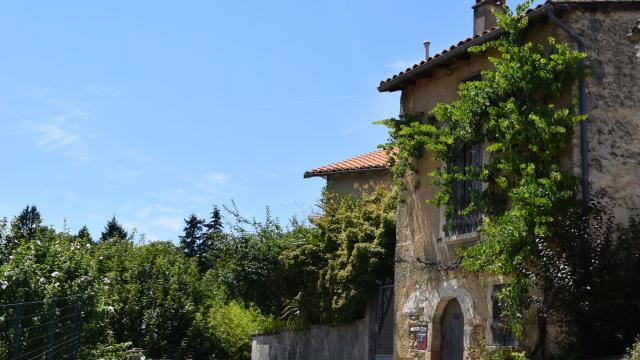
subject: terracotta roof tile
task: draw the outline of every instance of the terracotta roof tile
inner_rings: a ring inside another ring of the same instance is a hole
[[[431,65],[430,63],[438,59],[442,56],[468,44],[472,41],[487,37],[500,29],[496,27],[487,30],[480,34],[476,34],[455,44],[448,48],[443,50],[439,53],[434,55],[426,60],[421,61],[406,71],[401,72],[380,82],[380,86],[383,86],[400,76],[411,77],[413,73],[420,71],[422,67],[427,67]],[[546,6],[554,4],[593,4],[595,5],[629,3],[636,5],[640,4],[640,0],[548,0],[548,1],[533,8],[527,9],[526,14],[530,15]]]
[[[426,60],[427,61],[423,60],[416,64],[412,66],[408,69],[392,76],[380,82],[380,85],[383,85],[401,76],[410,74],[415,71],[419,68],[426,65],[435,60],[446,54],[463,46],[470,42],[486,36],[498,30],[498,27],[493,28],[485,31],[481,34],[476,34],[472,37],[467,38],[458,42],[458,43],[453,45],[430,57]],[[543,7],[545,5],[541,4],[536,7],[527,10],[528,14]],[[586,1],[598,1],[596,0],[583,0]]]
[[[328,174],[345,172],[369,170],[377,170],[389,168],[387,151],[381,149],[375,151],[348,159],[319,167],[305,172],[304,178],[319,176],[323,176]]]

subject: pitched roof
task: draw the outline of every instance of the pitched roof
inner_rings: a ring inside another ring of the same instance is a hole
[[[480,45],[484,43],[496,39],[501,33],[500,28],[495,27],[491,29],[462,40],[439,53],[419,62],[399,73],[380,82],[378,89],[381,92],[402,90],[405,81],[412,79],[420,74],[430,70],[438,66],[447,61],[467,53],[468,49],[474,46]],[[541,4],[534,8],[526,10],[528,16],[534,13],[542,12],[542,9],[549,5]]]
[[[389,168],[387,150],[380,149],[372,152],[337,162],[312,169],[304,173],[304,178],[307,178],[319,176],[325,176],[331,174],[360,171],[383,170]]]
[[[411,81],[420,75],[426,73],[443,64],[462,55],[466,55],[469,48],[479,45],[498,38],[502,33],[501,29],[496,27],[458,42],[447,49],[426,59],[387,79],[380,82],[378,89],[381,92],[402,90],[406,85],[406,83]],[[526,11],[526,15],[530,18],[534,18],[546,14],[546,11],[556,5],[565,5],[569,6],[574,5],[593,5],[597,6],[623,4],[640,5],[640,0],[548,0],[543,4],[539,5]]]

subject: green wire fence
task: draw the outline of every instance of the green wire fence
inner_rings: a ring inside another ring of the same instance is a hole
[[[77,360],[81,327],[83,296],[73,296],[28,302],[19,302],[12,304],[0,305],[0,360]]]

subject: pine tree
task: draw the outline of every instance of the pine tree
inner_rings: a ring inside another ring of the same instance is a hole
[[[121,224],[119,224],[114,215],[111,220],[106,224],[105,228],[100,237],[100,241],[127,240],[128,238],[128,233]]]
[[[199,219],[195,214],[191,214],[189,218],[185,219],[185,226],[183,230],[183,235],[179,237],[180,241],[180,247],[181,249],[187,257],[193,257],[198,256],[199,248],[202,242],[204,230],[205,222],[203,219]]]
[[[15,218],[13,222],[12,229],[13,235],[19,237],[23,237],[29,240],[33,239],[37,230],[40,226],[42,221],[41,216],[35,205],[29,206],[28,204],[24,210]]]
[[[93,241],[92,237],[86,225],[79,230],[77,237],[78,238],[88,243],[92,243]]]
[[[203,272],[211,268],[213,264],[218,258],[220,255],[224,239],[224,228],[222,220],[222,216],[219,208],[214,204],[209,222],[204,225],[206,231],[197,249],[199,263],[200,267]]]

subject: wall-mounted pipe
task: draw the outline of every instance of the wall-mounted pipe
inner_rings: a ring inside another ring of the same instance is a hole
[[[581,164],[582,180],[581,178],[582,198],[585,206],[589,204],[589,153],[588,124],[586,119],[580,122],[580,142]],[[550,20],[568,34],[576,41],[580,52],[585,52],[586,44],[580,35],[569,25],[559,19],[553,11],[553,8],[549,7],[547,13]],[[586,82],[584,79],[579,82],[579,111],[580,115],[586,115],[587,111],[586,86]],[[580,61],[580,65],[584,66],[585,62],[584,59]]]

